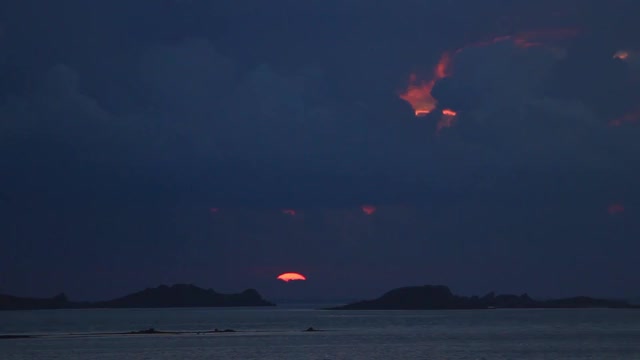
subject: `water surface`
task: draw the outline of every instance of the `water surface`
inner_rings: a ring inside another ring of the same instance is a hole
[[[286,308],[237,309],[159,309],[71,310],[0,312],[0,334],[28,334],[45,336],[27,339],[0,340],[0,358],[4,360],[41,359],[244,359],[413,359],[461,360],[554,359],[640,360],[640,311],[596,309],[582,310],[361,311],[329,311]],[[239,331],[235,333],[158,335],[94,335],[100,333],[119,333],[148,328],[170,331],[204,331],[229,328]],[[304,332],[309,326],[326,331]]]

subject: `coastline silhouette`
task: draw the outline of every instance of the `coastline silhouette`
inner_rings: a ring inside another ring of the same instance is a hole
[[[163,308],[186,307],[245,307],[274,306],[276,305],[266,300],[254,289],[249,289],[237,294],[223,294],[210,289],[205,289],[189,284],[178,284],[171,286],[162,285],[154,288],[148,288],[144,290],[107,301],[89,302],[78,302],[70,301],[64,293],[51,298],[31,298],[0,294],[0,310],[28,310],[51,309],[77,309],[100,308]]]
[[[527,294],[517,295],[506,294],[498,295],[492,292],[482,297],[475,296],[467,297],[453,294],[449,288],[445,286],[424,285],[420,286],[396,288],[373,300],[365,300],[331,308],[328,310],[428,310],[483,309],[495,309],[568,308],[620,308],[631,309],[640,307],[624,301],[592,298],[584,296],[547,300],[535,300]]]

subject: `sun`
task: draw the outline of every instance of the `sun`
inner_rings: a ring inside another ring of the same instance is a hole
[[[279,275],[276,279],[281,280],[285,282],[294,281],[305,281],[306,277],[303,275],[299,273],[291,272],[287,272],[289,273],[284,273]]]

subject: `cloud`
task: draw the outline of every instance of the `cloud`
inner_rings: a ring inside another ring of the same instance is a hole
[[[607,118],[601,114],[616,111],[608,107],[616,107],[615,102],[608,101],[610,84],[618,81],[614,64],[610,68],[600,67],[600,71],[614,70],[606,74],[581,73],[582,77],[594,76],[603,80],[591,84],[588,90],[597,95],[602,101],[594,103],[581,96],[559,96],[546,90],[557,80],[557,69],[567,61],[575,63],[575,59],[558,58],[556,51],[549,47],[518,48],[509,40],[485,46],[466,48],[455,56],[452,64],[453,72],[451,77],[440,80],[434,88],[433,93],[443,108],[448,107],[459,111],[458,125],[446,132],[447,139],[440,142],[443,153],[458,154],[459,159],[488,159],[474,162],[487,165],[486,172],[496,171],[496,168],[547,173],[566,172],[577,169],[596,171],[608,168],[617,162],[617,158],[630,152],[636,145],[607,129]],[[572,89],[579,84],[569,84]]]
[[[2,136],[6,139],[12,139],[16,141],[39,138],[52,144],[66,144],[72,146],[77,146],[78,150],[85,151],[105,146],[113,133],[110,122],[111,116],[95,99],[82,93],[78,74],[68,66],[59,63],[48,70],[44,78],[31,97],[9,96],[2,108],[3,127]]]
[[[48,70],[32,94],[14,95],[1,107],[3,132],[6,145],[18,141],[27,156],[42,161],[77,162],[77,170],[90,168],[92,164],[109,164],[109,177],[91,180],[107,182],[119,177],[143,176],[137,182],[151,180],[163,188],[179,186],[181,191],[192,188],[206,196],[216,196],[216,186],[239,187],[244,183],[257,182],[255,192],[269,191],[279,177],[302,183],[290,185],[284,192],[304,192],[322,185],[323,181],[352,181],[368,177],[370,172],[396,167],[392,149],[385,148],[388,136],[385,130],[368,122],[376,117],[376,104],[366,112],[356,105],[338,98],[332,93],[325,72],[318,66],[306,65],[284,71],[267,64],[260,64],[245,71],[237,71],[236,62],[219,52],[207,39],[189,39],[151,46],[131,57],[128,66],[136,70],[113,72],[130,76],[110,79],[121,92],[136,97],[135,105],[107,109],[96,96],[88,91],[87,81],[68,65],[55,65]],[[397,144],[402,143],[402,138],[392,140]],[[303,193],[297,196],[314,197]]]
[[[344,122],[327,89],[322,70],[316,67],[308,66],[290,70],[287,74],[274,70],[269,64],[260,64],[246,72],[236,73],[233,61],[219,53],[208,40],[200,39],[187,39],[173,45],[151,48],[141,59],[142,81],[145,85],[149,107],[136,115],[147,120],[135,120],[149,123],[159,136],[178,138],[185,136],[184,142],[174,144],[186,151],[185,156],[214,161],[233,161],[244,162],[301,161],[303,156],[312,159],[335,146],[340,146]]]
[[[141,82],[147,95],[147,99],[152,107],[181,115],[191,114],[197,115],[199,111],[209,115],[221,111],[220,107],[228,101],[233,89],[236,76],[233,61],[220,54],[208,40],[200,38],[191,38],[174,43],[150,47],[141,57],[140,64]]]
[[[602,127],[616,111],[605,109],[611,98],[608,90],[619,85],[616,64],[597,67],[595,52],[564,43],[520,49],[512,40],[465,48],[453,57],[451,76],[437,82],[433,91],[440,107],[458,110],[457,125],[434,137],[434,119],[412,119],[410,107],[396,97],[398,87],[414,64],[437,58],[441,49],[461,45],[464,31],[454,28],[465,17],[453,12],[450,18],[431,22],[415,11],[424,5],[407,1],[404,7],[366,8],[378,21],[393,24],[394,30],[377,31],[371,24],[346,21],[363,9],[364,3],[356,1],[340,5],[350,16],[337,19],[337,31],[348,35],[329,44],[341,52],[338,60],[318,49],[328,49],[326,43],[308,43],[288,33],[285,42],[297,51],[284,51],[279,41],[271,48],[255,33],[251,43],[229,43],[223,33],[179,37],[169,40],[159,35],[139,44],[138,48],[111,56],[119,60],[109,82],[119,98],[131,98],[127,106],[121,106],[95,88],[96,76],[81,64],[54,66],[31,94],[15,96],[2,107],[7,134],[20,132],[35,141],[35,134],[93,152],[123,168],[143,168],[155,182],[175,181],[184,187],[208,187],[204,182],[223,179],[226,185],[238,178],[296,179],[291,188],[300,193],[326,184],[361,183],[358,189],[345,185],[339,188],[350,194],[361,192],[359,203],[370,201],[365,197],[426,199],[424,192],[441,192],[509,178],[518,169],[541,171],[570,167],[601,168],[613,158],[632,152],[628,141]],[[417,42],[410,34],[444,27],[452,32]],[[305,36],[322,40],[322,33],[302,26]],[[465,4],[484,14],[492,11],[493,7]],[[497,32],[486,23],[483,29],[489,37]],[[592,79],[584,76],[584,70],[601,74]],[[412,23],[398,20],[411,13]],[[241,29],[243,22],[234,23],[231,29]],[[180,9],[187,11],[191,4],[183,2]],[[519,8],[500,9],[501,15]],[[299,5],[302,13],[312,8]],[[446,10],[460,5],[443,5]],[[482,24],[478,17],[473,26]]]

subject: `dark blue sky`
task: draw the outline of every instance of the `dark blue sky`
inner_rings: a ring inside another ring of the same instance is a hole
[[[0,4],[0,291],[25,295],[49,296],[64,290],[73,299],[107,298],[161,283],[187,282],[228,292],[253,287],[270,297],[368,297],[396,286],[431,283],[446,284],[459,293],[528,292],[535,296],[593,295],[638,296],[640,254],[639,125],[640,75],[640,5],[635,1],[448,1],[406,0],[375,3],[359,0],[300,1],[218,0],[60,1],[24,0]],[[553,29],[575,29],[578,35],[568,39],[546,38],[541,45],[523,49],[508,41],[468,48],[453,57],[451,76],[438,82],[432,93],[442,105],[458,110],[457,124],[437,134],[435,117],[415,118],[411,106],[400,98],[412,73],[427,79],[443,53],[497,37]],[[283,284],[274,279],[282,271],[301,271],[310,279],[304,284]],[[375,204],[377,212],[368,217],[360,209],[363,204]],[[624,61],[612,57],[619,50],[630,51]],[[296,217],[283,214],[281,209],[297,209]],[[624,206],[624,211],[607,211],[612,204]],[[626,118],[619,126],[609,126],[612,120]]]

